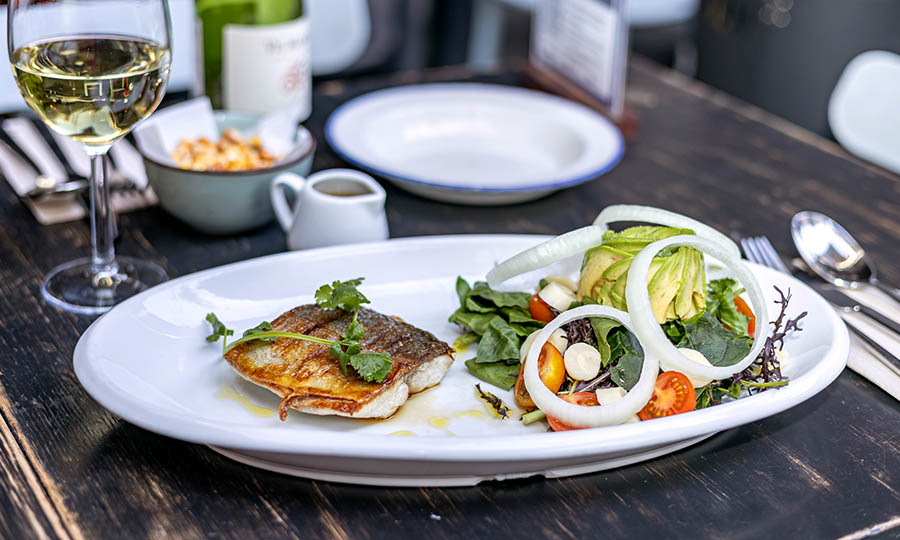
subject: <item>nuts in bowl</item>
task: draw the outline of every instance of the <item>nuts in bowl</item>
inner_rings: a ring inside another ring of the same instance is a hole
[[[224,130],[221,139],[216,143],[203,136],[197,139],[182,139],[171,155],[178,167],[185,169],[208,171],[240,171],[265,169],[270,167],[282,157],[271,153],[264,148],[259,137],[247,139],[237,129],[229,128]]]

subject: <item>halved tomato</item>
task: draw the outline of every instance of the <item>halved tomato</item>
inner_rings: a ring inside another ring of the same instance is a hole
[[[549,322],[553,320],[554,315],[550,307],[539,295],[536,294],[531,296],[529,303],[529,310],[533,319],[544,322]]]
[[[560,395],[559,397],[572,404],[587,406],[599,406],[595,392],[577,392],[569,395]],[[562,431],[580,429],[584,429],[582,428],[574,427],[564,423],[557,419],[547,414],[547,420],[550,426],[553,431]]]
[[[693,385],[686,375],[675,371],[666,371],[659,375],[656,382],[653,394],[647,404],[638,414],[641,420],[647,420],[686,412],[694,410],[696,406],[696,393]]]
[[[749,319],[747,330],[748,334],[752,337],[755,333],[755,315],[747,303],[743,299],[739,297],[735,297],[734,302],[739,312],[748,317]]]
[[[548,342],[542,346],[538,360],[538,369],[540,377],[546,387],[556,394],[564,381],[566,374],[563,356],[555,346]],[[515,384],[514,393],[516,404],[524,408],[534,408],[535,405],[528,392],[524,382],[524,370],[525,362],[523,361]]]

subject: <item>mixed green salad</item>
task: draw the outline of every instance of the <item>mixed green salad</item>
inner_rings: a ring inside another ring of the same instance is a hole
[[[636,226],[618,232],[603,230],[599,244],[586,249],[577,284],[560,277],[548,277],[539,281],[535,293],[500,291],[479,280],[471,285],[459,277],[455,288],[461,305],[448,319],[465,329],[454,345],[458,350],[477,341],[476,355],[465,363],[472,375],[503,390],[512,390],[517,405],[529,411],[522,419],[529,423],[546,417],[552,429],[559,430],[651,419],[713,406],[749,394],[789,384],[781,369],[786,356],[782,352],[785,335],[796,330],[805,313],[788,318],[789,293],[776,289],[778,315],[761,328],[756,346],[757,319],[744,296],[744,286],[732,277],[708,280],[704,251],[690,245],[706,246],[690,227]],[[644,319],[655,320],[656,329],[638,326],[637,314],[629,313],[628,288],[629,273],[639,254],[647,266],[646,293],[650,307]],[[526,364],[536,362],[541,383],[558,399],[542,397],[543,407],[532,398],[535,388],[527,383]],[[609,409],[607,416],[591,418],[556,402]],[[690,361],[688,366],[673,370],[671,346],[676,350],[680,361]],[[558,328],[547,329],[539,348],[534,347],[537,336],[550,324]],[[644,350],[649,342],[651,350],[666,352],[652,357]],[[667,343],[662,345],[654,335],[660,329]],[[619,412],[608,407],[621,400]],[[649,361],[660,368],[645,370]],[[596,314],[592,316],[574,316],[580,312]],[[655,253],[644,253],[650,245]]]

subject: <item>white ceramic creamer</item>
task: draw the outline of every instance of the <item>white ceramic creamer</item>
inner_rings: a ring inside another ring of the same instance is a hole
[[[384,189],[370,175],[350,169],[330,169],[315,173],[307,178],[291,173],[284,173],[274,178],[271,185],[271,200],[277,219],[287,235],[288,248],[294,250],[341,244],[384,240],[388,238],[388,227],[384,205],[386,197]],[[286,192],[292,193],[293,205],[289,204]]]

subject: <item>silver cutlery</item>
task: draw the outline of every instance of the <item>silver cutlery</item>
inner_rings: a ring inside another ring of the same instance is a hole
[[[748,260],[790,275],[791,273],[766,236],[742,238],[740,244]],[[876,341],[871,338],[852,322],[845,317],[842,317],[848,328],[865,343],[879,354],[885,363],[892,364],[895,368],[900,368],[900,360]],[[859,305],[841,305],[824,296],[836,310],[843,311],[849,310],[862,312]]]
[[[844,311],[852,311],[864,314],[891,330],[900,336],[900,324],[880,312],[849,297],[836,286],[828,283],[810,280],[804,280],[805,283],[814,289],[822,296],[836,307]],[[749,260],[752,256],[759,260],[771,261],[771,264],[762,263],[781,272],[791,274],[790,270],[784,263],[767,237],[763,236],[742,238],[741,245]]]
[[[0,129],[0,141],[21,157],[24,162],[37,172],[34,181],[34,188],[25,193],[24,197],[31,199],[40,199],[48,196],[86,191],[90,184],[85,176],[77,173],[65,153],[61,150],[47,127],[40,121],[23,116],[6,119]],[[119,191],[135,189],[135,183],[117,171],[111,162],[110,181],[110,188],[115,191]],[[30,133],[32,137],[25,137]]]
[[[826,215],[816,212],[804,211],[796,214],[791,220],[791,232],[795,245],[804,261],[814,273],[829,283],[842,287],[856,288],[862,283],[868,283],[878,288],[900,303],[900,290],[878,280],[875,264],[866,256],[865,251],[852,235],[838,223]]]

